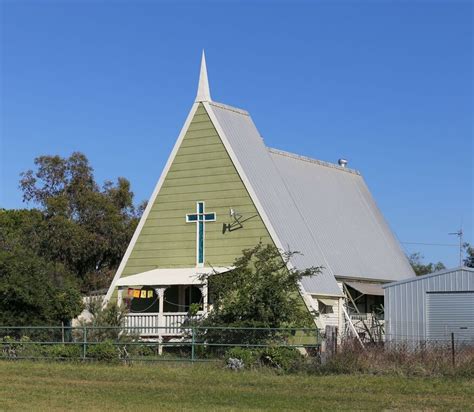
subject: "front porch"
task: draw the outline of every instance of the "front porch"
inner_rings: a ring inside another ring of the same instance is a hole
[[[155,337],[159,338],[177,336],[182,335],[184,324],[201,319],[208,313],[207,284],[200,285],[184,285],[128,287],[122,290],[122,304],[126,305],[129,311],[126,316],[124,325],[128,332],[149,338]]]
[[[183,325],[204,318],[208,312],[209,308],[207,275],[224,272],[228,268],[199,268],[157,269],[122,278],[117,282],[118,290],[118,305],[126,305],[129,312],[126,317],[124,326],[129,332],[145,338],[155,338],[159,339],[177,337],[183,335]]]

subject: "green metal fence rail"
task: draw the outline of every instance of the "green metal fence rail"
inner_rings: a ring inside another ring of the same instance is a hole
[[[319,351],[322,339],[318,329],[314,328],[251,328],[207,327],[188,325],[177,328],[155,327],[147,327],[147,338],[140,335],[145,327],[115,327],[87,326],[73,327],[51,326],[0,326],[0,359],[24,359],[79,360],[83,361],[106,360],[139,361],[183,361],[193,362],[214,361],[222,359],[228,350],[236,347],[254,349],[277,348],[296,348],[309,354],[316,355]]]

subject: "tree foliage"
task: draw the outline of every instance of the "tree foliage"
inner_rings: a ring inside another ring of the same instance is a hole
[[[321,268],[314,267],[304,270],[288,269],[287,264],[295,252],[280,252],[276,247],[260,243],[256,247],[244,250],[242,256],[236,259],[233,265],[233,270],[219,274],[212,274],[209,278],[210,297],[213,305],[213,309],[206,320],[207,324],[227,326],[273,328],[311,326],[312,318],[299,293],[299,282],[305,276],[314,276],[321,272]]]
[[[445,269],[446,269],[445,265],[441,262],[433,263],[426,263],[428,264],[423,263],[424,256],[417,252],[408,256],[408,259],[416,275],[420,276],[428,274]]]
[[[471,267],[469,268],[474,268],[474,247],[469,244],[470,243],[465,243],[464,246],[466,256],[463,262],[464,266]]]
[[[101,187],[95,182],[93,170],[84,154],[76,152],[67,158],[56,156],[41,156],[35,159],[36,169],[23,172],[20,183],[24,201],[32,203],[37,206],[41,215],[40,221],[35,224],[35,228],[41,228],[39,254],[49,260],[62,263],[80,280],[82,289],[86,291],[107,286],[113,273],[119,264],[136,226],[143,207],[135,208],[129,181],[124,178],[118,178],[117,182],[106,181]]]
[[[0,250],[0,325],[56,325],[62,322],[66,324],[82,311],[82,299],[73,277],[61,264],[48,261],[25,249],[16,249],[12,251]]]
[[[74,152],[70,157],[50,156],[41,156],[35,159],[35,169],[22,173],[20,184],[25,202],[31,203],[37,209],[13,210],[0,210],[0,324],[33,325],[66,323],[82,311],[81,291],[86,293],[94,289],[107,287],[125,251],[142,211],[142,207],[135,208],[129,182],[121,177],[114,183],[107,181],[100,187],[95,181],[92,168],[84,154]]]

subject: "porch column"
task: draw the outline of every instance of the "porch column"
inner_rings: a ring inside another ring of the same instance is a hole
[[[123,303],[123,290],[122,288],[118,288],[117,307],[121,307]]]
[[[338,335],[339,343],[342,339],[343,331],[343,313],[342,306],[344,302],[342,297],[338,298],[338,329],[339,333]]]
[[[166,288],[161,287],[163,288],[156,288],[155,291],[157,292],[159,299],[159,303],[158,324],[158,342],[159,340],[158,351],[159,355],[162,355],[163,351],[162,340],[163,342],[163,336],[164,332],[162,328],[165,326],[164,323],[163,311],[164,305],[164,293]]]
[[[159,298],[159,306],[158,321],[158,325],[159,327],[163,327],[164,325],[163,318],[164,298],[164,294],[165,288],[155,288],[156,292]],[[160,330],[159,333],[160,335]]]
[[[203,310],[204,314],[207,314],[208,310],[208,280],[206,279],[204,284],[201,287],[201,291],[203,302]]]

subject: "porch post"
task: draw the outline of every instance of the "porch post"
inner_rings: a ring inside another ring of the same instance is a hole
[[[343,314],[342,312],[343,298],[339,297],[338,300],[338,329],[339,333],[338,338],[340,343],[342,341],[343,329]]]
[[[203,301],[203,310],[204,314],[207,314],[208,310],[208,280],[206,279],[204,284],[202,285],[201,289]]]
[[[164,303],[164,294],[165,288],[161,287],[156,289],[159,299],[159,303],[158,324],[158,339],[159,343],[158,350],[159,355],[162,355],[163,349],[162,344],[163,336],[163,332],[162,328],[165,326],[164,323],[163,313]]]
[[[122,288],[118,288],[118,289],[117,306],[121,307],[123,303],[123,290]]]

